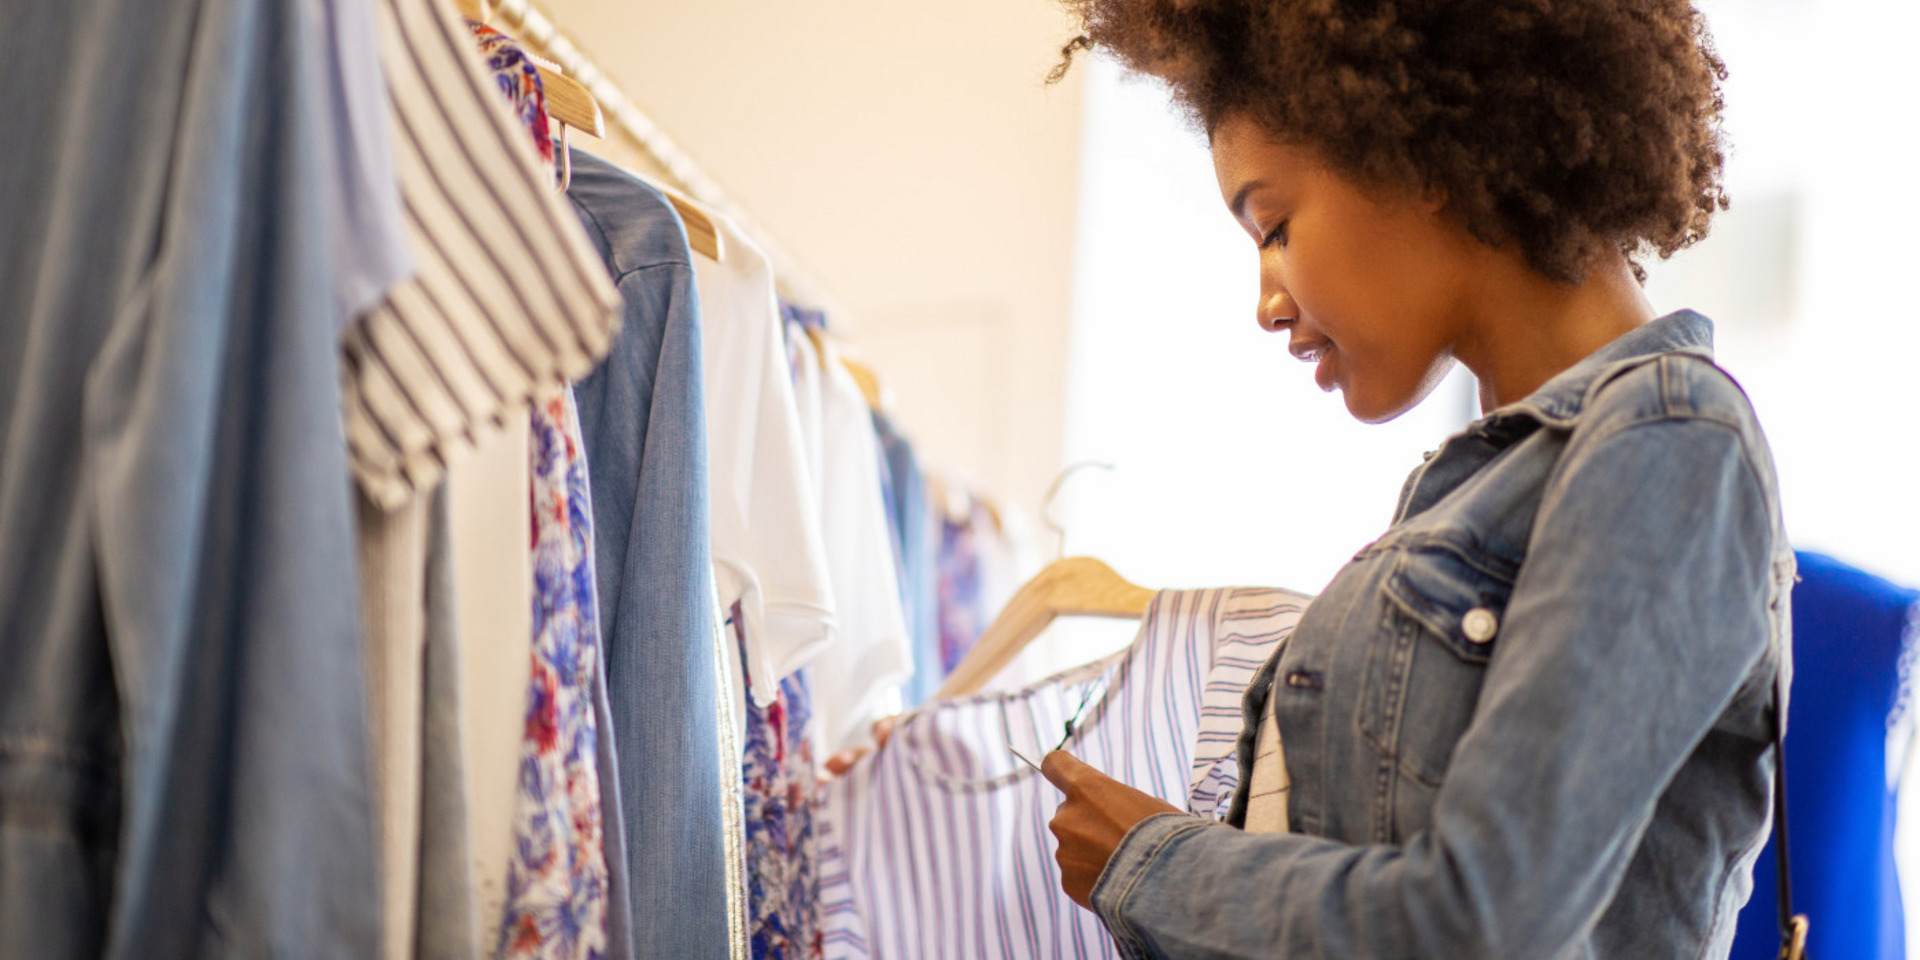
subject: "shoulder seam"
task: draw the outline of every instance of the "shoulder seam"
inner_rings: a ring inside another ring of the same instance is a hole
[[[1750,479],[1761,493],[1764,500],[1777,512],[1778,493],[1766,484],[1760,470],[1756,454],[1742,425],[1716,416],[1707,416],[1696,411],[1690,414],[1674,415],[1643,416],[1615,426],[1590,438],[1589,443],[1601,444],[1639,428],[1669,424],[1678,425],[1701,424],[1717,427],[1730,433],[1738,445],[1742,462]]]
[[[567,199],[578,213],[591,222],[593,230],[598,236],[602,245],[612,254],[613,245],[609,234],[601,220],[591,208],[569,193]]]
[[[619,260],[619,254],[603,221],[591,207],[569,193],[567,199],[579,214],[591,222],[592,228],[599,236],[601,243],[615,260]],[[612,281],[616,285],[635,272],[654,267],[672,265],[691,267],[689,259],[676,257],[655,260],[626,267],[616,263],[607,265]],[[684,227],[682,227],[682,243],[684,244]],[[675,224],[680,225],[676,214]]]
[[[1662,356],[1658,361],[1662,407],[1669,415],[1682,418],[1699,417],[1721,421],[1725,419],[1705,413],[1695,401],[1696,392],[1686,377],[1688,361],[1705,364],[1711,375],[1715,375],[1733,388],[1742,400],[1751,406],[1751,400],[1744,388],[1732,374],[1712,359],[1692,354],[1673,353]]]
[[[664,268],[677,267],[690,270],[692,266],[683,260],[668,259],[656,261],[635,266],[621,272],[612,279],[616,286],[635,274]]]

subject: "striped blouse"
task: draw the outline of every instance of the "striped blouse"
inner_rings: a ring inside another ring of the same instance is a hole
[[[606,354],[619,326],[619,298],[599,257],[566,204],[477,52],[467,27],[435,0],[381,0],[375,5],[405,237],[419,270],[342,331],[343,398],[350,466],[362,490],[379,506],[390,510],[439,480],[451,453],[472,447],[477,437],[502,427],[506,413],[553,394],[565,383],[586,374]]]
[[[1206,818],[1224,816],[1238,778],[1234,750],[1241,727],[1241,699],[1247,682],[1294,627],[1309,598],[1287,591],[1256,587],[1161,592],[1153,601],[1130,648],[1012,693],[992,693],[929,704],[901,723],[888,745],[824,788],[818,814],[823,937],[826,958],[976,958],[1113,957],[1119,955],[1096,915],[1078,907],[1062,892],[1048,827],[1061,795],[1013,755],[1008,746],[1036,759],[1060,741],[1067,718],[1086,708],[1066,749],[1115,778]]]

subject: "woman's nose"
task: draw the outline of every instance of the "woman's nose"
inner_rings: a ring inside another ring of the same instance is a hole
[[[1282,332],[1298,319],[1297,306],[1287,293],[1279,291],[1262,294],[1256,310],[1256,320],[1261,328],[1269,332]]]

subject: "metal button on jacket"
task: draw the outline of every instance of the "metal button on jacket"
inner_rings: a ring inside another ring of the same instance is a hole
[[[1475,643],[1485,643],[1493,640],[1498,628],[1498,620],[1492,611],[1483,607],[1476,607],[1466,613],[1462,620],[1462,628],[1468,640]]]

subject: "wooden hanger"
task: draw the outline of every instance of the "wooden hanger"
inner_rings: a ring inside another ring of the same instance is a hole
[[[974,499],[986,512],[993,523],[996,530],[1004,535],[1007,533],[1007,523],[1001,510],[996,501],[992,497],[984,495],[975,495]]]
[[[803,330],[813,345],[822,365],[836,359],[855,383],[870,410],[884,413],[888,407],[886,394],[875,371],[865,363],[848,357],[844,351],[832,345],[824,330],[817,326],[806,325]]]
[[[560,67],[527,51],[523,51],[539,73],[549,115],[552,119],[597,137],[605,137],[605,119],[598,102],[584,85],[565,74]],[[669,187],[647,178],[642,178],[665,195],[680,217],[687,231],[690,248],[714,261],[722,261],[723,245],[712,217],[695,202]],[[468,20],[487,23],[494,12],[493,0],[453,0],[459,13]]]
[[[868,365],[840,354],[840,360],[842,365],[848,372],[858,387],[869,408],[876,412],[886,412],[886,396],[876,373]]]
[[[548,113],[554,120],[597,137],[603,137],[605,133],[604,119],[599,105],[584,85],[565,74],[557,65],[528,53],[528,58],[534,65],[541,78]],[[455,5],[462,16],[469,20],[487,24],[491,18],[494,4],[489,0],[455,0]]]
[[[559,66],[528,52],[527,57],[535,66],[541,77],[549,117],[598,138],[605,136],[604,117],[597,101],[582,83],[566,75]]]
[[[837,361],[855,383],[870,411],[884,412],[885,396],[877,375],[870,367],[859,361],[849,358],[844,351],[833,345],[823,329],[811,325],[803,327],[807,336],[813,343],[821,364]]]
[[[1073,557],[1055,561],[1022,586],[934,694],[935,700],[974,694],[1010,663],[1057,618],[1063,616],[1090,616],[1136,620],[1145,613],[1156,592],[1125,580],[1106,563],[1090,557]]]
[[[686,230],[690,248],[716,262],[724,260],[724,244],[713,217],[695,201],[673,188],[656,180],[637,174],[633,174],[663,194],[679,215]]]

